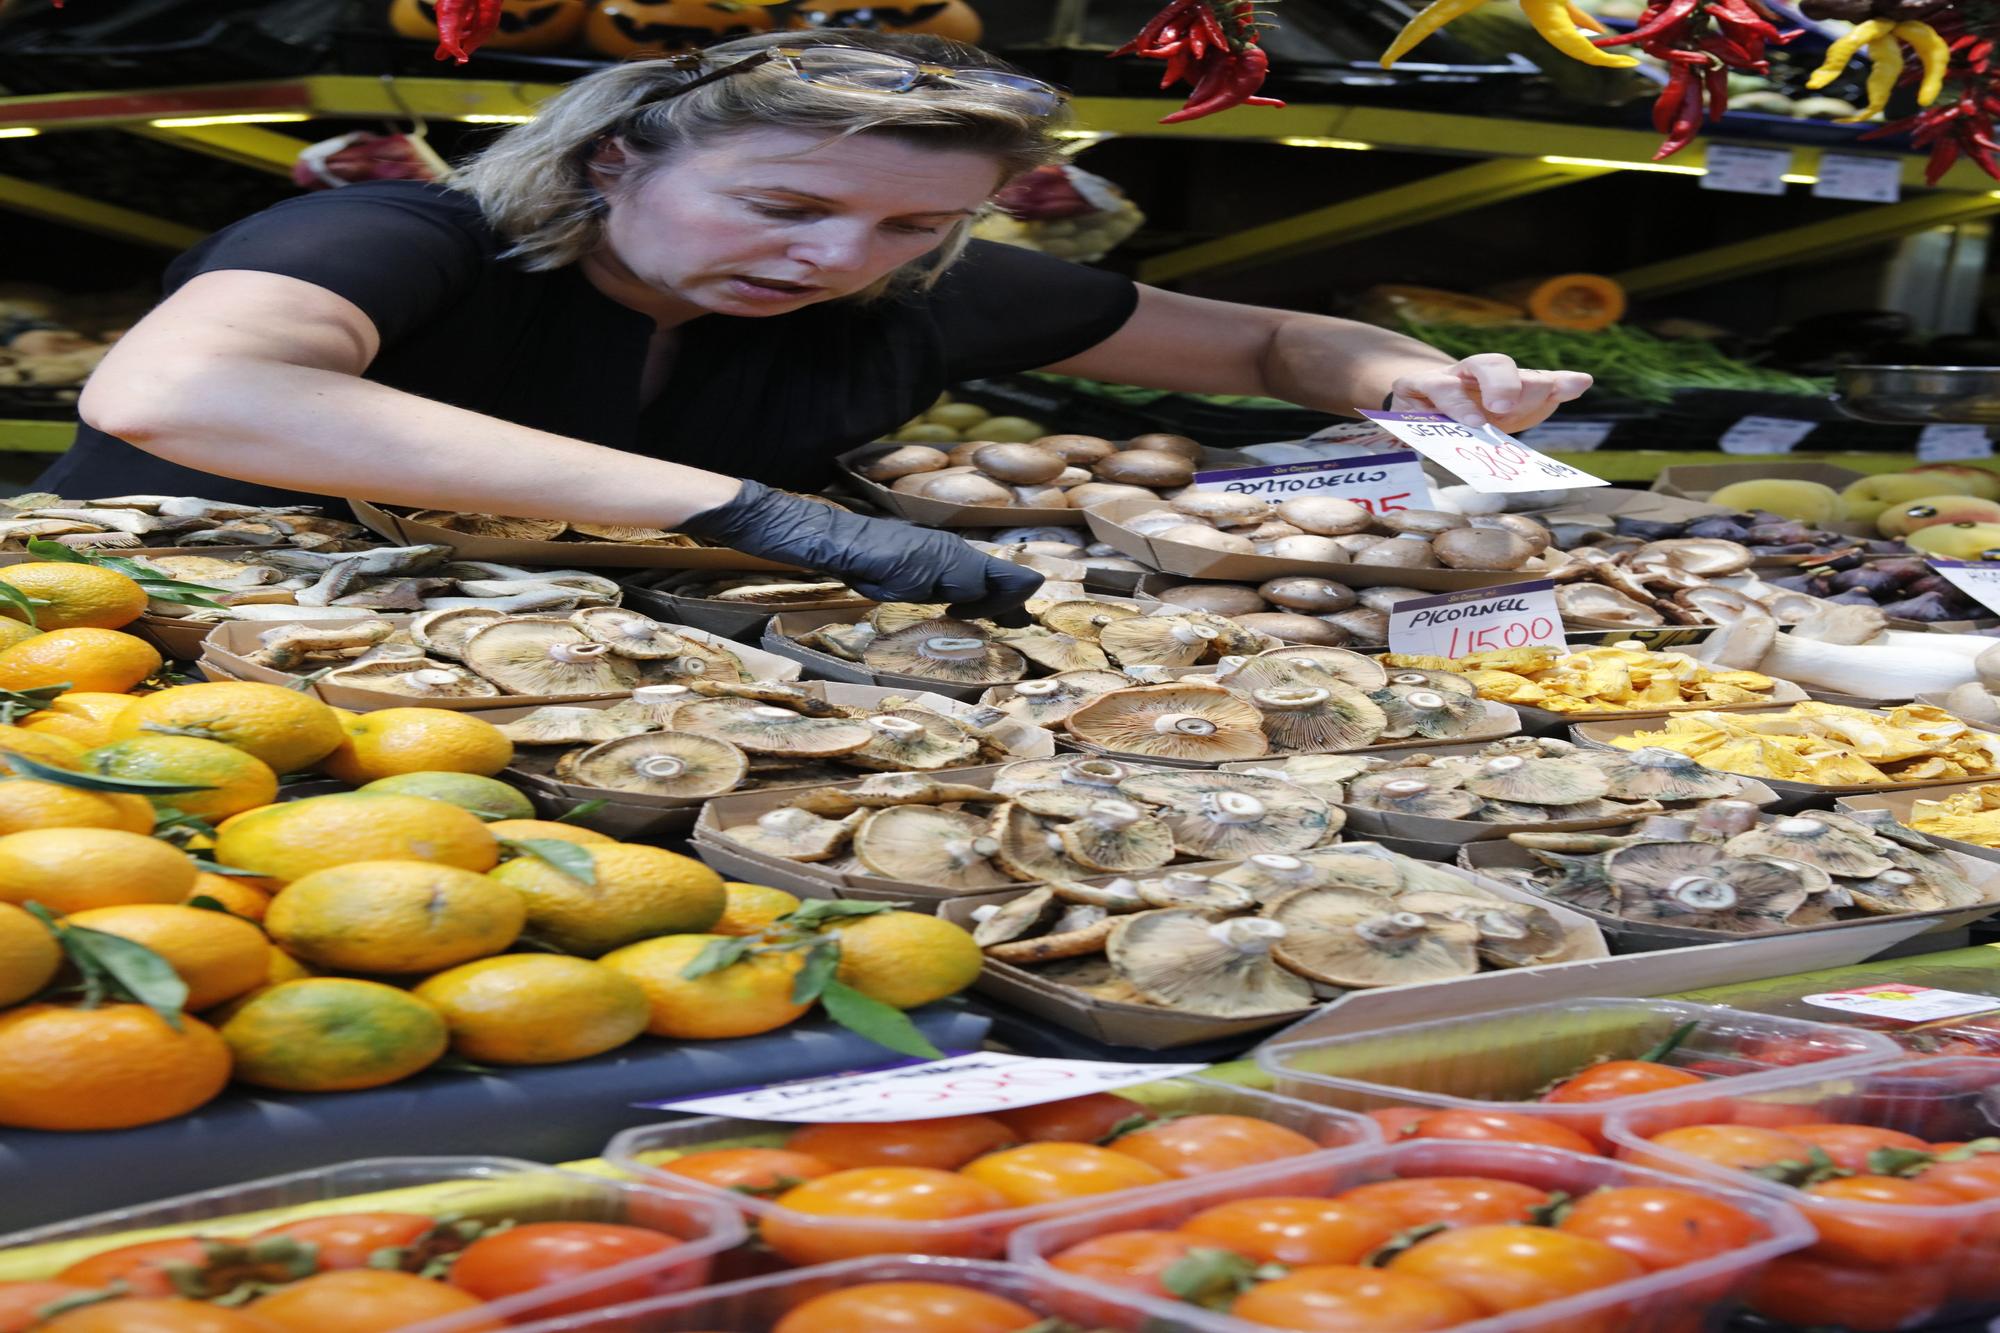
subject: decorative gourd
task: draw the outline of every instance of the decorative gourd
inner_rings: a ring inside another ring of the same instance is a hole
[[[975,45],[983,34],[983,25],[976,11],[963,0],[903,0],[899,3],[877,3],[872,0],[802,0],[792,16],[789,27],[830,29],[865,28],[889,34],[923,33]]]
[[[1596,332],[1617,323],[1627,311],[1628,299],[1622,287],[1610,278],[1590,273],[1573,273],[1506,284],[1490,291],[1487,295],[1522,306],[1537,322],[1559,329],[1584,332]]]
[[[585,43],[593,52],[616,59],[681,54],[724,40],[772,31],[778,26],[768,10],[737,0],[599,0],[590,10],[584,24]]]
[[[503,0],[499,27],[484,44],[485,48],[545,53],[569,45],[582,29],[588,0]],[[388,12],[391,28],[403,37],[430,42],[438,41],[434,0],[393,0]]]

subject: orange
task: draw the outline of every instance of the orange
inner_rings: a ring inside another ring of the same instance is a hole
[[[338,978],[311,978],[274,986],[250,998],[225,1020],[220,1031],[235,1061],[235,1077],[252,1085],[290,1091],[345,1091],[385,1085],[419,1072],[440,1057],[448,1046],[448,1032],[443,1017],[432,1005],[402,990],[376,982]]]
[[[36,636],[46,631],[29,625],[23,621],[8,619],[0,619],[0,650]]]
[[[330,707],[306,694],[275,685],[241,681],[220,681],[173,687],[142,698],[115,719],[112,733],[121,739],[153,732],[188,735],[232,745],[257,757],[281,775],[299,771],[315,765],[339,745],[344,734],[338,717]]]
[[[123,793],[97,792],[53,782],[22,778],[0,779],[0,835],[35,829],[87,827],[116,829],[139,834],[152,833],[155,823],[155,809],[145,797]]]
[[[367,794],[391,794],[415,796],[456,804],[488,822],[503,819],[530,819],[535,817],[535,805],[523,792],[501,780],[476,774],[447,771],[422,771],[394,775],[366,783],[358,790]]]
[[[1166,1172],[1134,1158],[1093,1145],[1069,1143],[1042,1143],[1023,1145],[987,1154],[964,1167],[960,1174],[993,1187],[1013,1206],[1029,1206],[1164,1183],[1171,1179]]]
[[[275,1333],[279,1327],[245,1312],[200,1301],[174,1297],[112,1301],[79,1307],[35,1328],[35,1333]]]
[[[616,841],[607,835],[572,824],[536,819],[504,819],[487,823],[487,829],[497,839],[516,840],[549,839],[585,844],[609,844]]]
[[[449,1027],[454,1050],[470,1062],[540,1065],[581,1059],[620,1047],[645,1032],[650,1014],[646,992],[633,978],[589,960],[545,954],[522,954],[483,959],[442,972],[415,987],[414,994],[438,1007]]]
[[[184,903],[203,896],[221,904],[230,914],[252,922],[261,922],[267,913],[273,890],[278,887],[267,880],[222,875],[200,870],[193,888]]]
[[[796,896],[772,887],[736,882],[725,882],[725,908],[722,918],[709,928],[709,933],[733,936],[747,936],[759,934],[772,925],[778,918],[798,909],[802,902]]]
[[[57,698],[44,710],[31,714],[18,724],[26,730],[46,732],[64,737],[85,746],[103,745],[112,739],[111,726],[116,717],[136,701],[135,697],[126,693],[72,690]]]
[[[822,932],[836,937],[842,946],[837,979],[871,998],[898,1008],[912,1008],[948,997],[969,987],[980,973],[985,955],[968,931],[939,917],[907,911],[891,911],[866,916],[836,919]]]
[[[60,915],[94,908],[144,902],[179,903],[195,883],[196,867],[187,855],[163,842],[131,832],[97,828],[54,828],[29,830],[0,837],[0,901],[22,904],[35,900]]]
[[[319,870],[292,881],[272,901],[263,925],[278,945],[309,965],[341,971],[373,973],[429,973],[501,952],[520,935],[527,911],[520,896],[489,877],[459,868],[416,861],[361,861]]]
[[[41,763],[67,769],[77,769],[85,747],[67,738],[40,731],[30,731],[16,725],[0,725],[0,760],[8,753],[17,753]]]
[[[254,1302],[248,1309],[253,1316],[289,1333],[383,1333],[480,1309],[482,1300],[445,1283],[402,1272],[370,1269],[349,1269],[317,1275],[286,1285]],[[476,1320],[452,1325],[455,1330],[492,1330],[504,1327],[499,1321]]]
[[[54,978],[62,961],[62,952],[51,932],[26,911],[10,904],[0,904],[0,1007],[14,1005],[39,992]]]
[[[771,1333],[1013,1333],[1046,1324],[1034,1311],[1013,1301],[968,1285],[921,1281],[887,1281],[860,1284],[830,1291],[795,1306],[774,1325]]]
[[[812,1006],[791,1001],[792,984],[804,961],[801,953],[757,955],[691,980],[681,974],[710,942],[728,938],[710,935],[675,935],[642,941],[603,956],[600,963],[637,981],[646,993],[651,1011],[647,1030],[656,1036],[700,1040],[751,1036],[785,1026],[808,1011]]]
[[[361,861],[415,860],[482,872],[498,861],[499,845],[477,817],[458,807],[420,797],[339,793],[270,805],[231,817],[219,826],[213,858],[223,864],[289,882],[314,871]]]
[[[320,764],[321,770],[336,779],[358,785],[391,776],[416,772],[457,772],[489,777],[502,771],[513,758],[513,744],[495,725],[464,713],[441,709],[413,707],[384,709],[342,719],[343,740]]]
[[[0,688],[22,690],[64,684],[77,691],[124,693],[159,671],[164,662],[158,651],[144,640],[109,628],[59,628],[0,651]]]
[[[985,1255],[1004,1247],[1004,1236],[977,1227],[941,1228],[935,1225],[1005,1210],[1009,1200],[992,1187],[958,1173],[915,1167],[870,1167],[836,1172],[797,1184],[773,1201],[782,1211],[760,1219],[759,1236],[778,1255],[794,1264],[815,1264],[873,1254]],[[867,1225],[842,1226],[843,1218]]]
[[[66,920],[69,925],[100,931],[139,943],[163,957],[189,987],[184,1009],[201,1010],[243,994],[267,982],[270,944],[259,927],[227,914],[181,905],[139,904],[101,908],[75,913]]]
[[[53,561],[22,563],[0,569],[0,582],[7,582],[29,597],[48,603],[34,608],[34,624],[46,632],[82,626],[114,630],[138,618],[146,608],[148,597],[138,581],[114,570],[91,564]],[[28,619],[16,607],[0,605],[0,613],[17,620]]]
[[[149,1008],[131,1003],[88,1009],[52,1004],[35,1004],[0,1013],[0,1125],[41,1130],[122,1129],[153,1123],[190,1112],[219,1094],[230,1077],[230,1052],[213,1028],[184,1014],[178,1032]]]
[[[563,952],[592,956],[655,937],[706,931],[721,917],[727,898],[720,875],[700,862],[654,846],[582,843],[593,865],[595,884],[585,884],[537,857],[521,856],[502,865],[490,876],[527,899],[529,933]]]
[[[196,737],[147,733],[98,746],[82,756],[84,770],[114,778],[202,786],[208,790],[166,793],[152,799],[156,805],[169,807],[204,820],[218,820],[274,802],[279,786],[277,774],[261,760],[235,746]]]

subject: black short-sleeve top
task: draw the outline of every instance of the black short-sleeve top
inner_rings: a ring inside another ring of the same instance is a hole
[[[933,290],[869,303],[837,300],[763,318],[706,315],[684,324],[667,384],[648,404],[639,403],[639,383],[654,322],[599,293],[575,267],[533,273],[504,257],[505,246],[468,195],[416,181],[356,185],[288,200],[210,236],[169,267],[168,292],[203,272],[247,269],[295,277],[336,293],[364,311],[380,333],[381,350],[364,375],[379,383],[508,421],[614,448],[797,489],[816,489],[832,477],[834,456],[896,428],[958,380],[1042,367],[1083,352],[1120,329],[1137,303],[1130,280],[1013,247],[975,241]],[[36,484],[71,499],[133,494],[184,494],[256,504],[326,500],[184,469],[83,424],[75,445]]]

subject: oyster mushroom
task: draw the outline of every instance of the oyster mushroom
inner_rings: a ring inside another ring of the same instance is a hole
[[[975,626],[955,620],[933,618],[877,637],[863,652],[861,661],[871,669],[957,684],[986,685],[1016,682],[1026,674],[1027,663],[1021,654],[1006,646],[988,642]]]
[[[1039,680],[1019,682],[990,689],[981,698],[981,704],[994,707],[1015,718],[1038,726],[1051,727],[1060,723],[1084,703],[1107,692],[1130,685],[1129,678],[1117,672],[1087,670],[1061,673]]]
[[[976,761],[980,748],[979,740],[950,719],[923,709],[906,708],[868,716],[864,721],[874,734],[867,746],[843,756],[848,763],[861,768],[896,770],[931,770],[960,766]]]
[[[675,729],[727,742],[748,753],[806,759],[850,755],[876,740],[876,731],[864,722],[848,719],[811,718],[779,706],[756,703],[748,700],[706,698],[677,707],[673,721]]]
[[[1657,627],[1667,623],[1665,617],[1648,605],[1600,583],[1585,581],[1560,583],[1555,590],[1556,600],[1560,611],[1566,616],[1585,618],[1627,626]]]
[[[1090,869],[1105,873],[1129,873],[1156,869],[1173,860],[1175,849],[1172,832],[1162,821],[1149,817],[1140,807],[1126,800],[1108,799],[1093,801],[1078,818],[1056,828],[1060,844],[1070,859]]]
[[[1160,807],[1159,817],[1171,828],[1177,851],[1205,859],[1238,858],[1259,853],[1298,853],[1317,846],[1339,828],[1326,802],[1308,792],[1280,781],[1249,774],[1210,772],[1155,772],[1137,773],[1120,786],[1129,797]]]
[[[1777,820],[1732,837],[1724,846],[1724,851],[1733,856],[1764,856],[1812,865],[1832,875],[1862,878],[1878,875],[1896,868],[1892,862],[1877,852],[1874,838],[1847,830],[1806,814]]]
[[[962,892],[1004,887],[1016,881],[991,860],[1000,845],[988,833],[985,819],[928,805],[901,805],[877,809],[860,823],[853,836],[853,853],[870,874],[909,883]]]
[[[1732,797],[1742,790],[1742,779],[1733,774],[1707,768],[1690,756],[1659,747],[1646,747],[1628,751],[1593,755],[1592,760],[1607,777],[1607,795],[1622,800],[1688,801]]]
[[[1103,650],[1121,666],[1148,665],[1179,667],[1194,665],[1211,651],[1218,634],[1215,629],[1183,616],[1164,615],[1132,617],[1104,626],[1098,641]]]
[[[1283,937],[1283,928],[1263,918],[1245,917],[1216,922],[1196,910],[1164,909],[1118,918],[1105,948],[1114,972],[1148,1002],[1179,1012],[1219,1018],[1249,1018],[1284,1013],[1311,1006],[1314,997],[1310,985],[1272,962],[1272,945]]]
[[[982,949],[1045,933],[1062,914],[1063,905],[1049,888],[1039,888],[1023,893],[1006,903],[983,906],[974,911],[973,939]]]
[[[1480,726],[1486,715],[1485,704],[1475,696],[1425,684],[1412,686],[1393,683],[1367,696],[1380,707],[1386,718],[1382,739],[1400,739],[1417,736],[1433,739],[1450,739],[1468,734]]]
[[[1035,814],[1015,803],[1007,803],[994,812],[988,833],[998,847],[991,859],[1013,879],[1026,882],[1039,882],[1052,879],[1073,879],[1089,873],[1092,868],[1070,859],[1053,822]]]
[[[1369,775],[1349,787],[1346,803],[1367,809],[1391,813],[1448,819],[1468,819],[1478,813],[1483,804],[1479,797],[1463,789],[1457,780],[1438,777],[1425,769],[1387,771]]]
[[[1344,751],[1364,747],[1379,738],[1387,723],[1382,710],[1365,693],[1347,686],[1329,686],[1265,688],[1251,691],[1251,700],[1262,716],[1262,727],[1272,746],[1280,750],[1308,752]]]
[[[475,629],[461,650],[466,666],[508,693],[533,696],[573,696],[626,693],[642,681],[639,664],[613,654],[607,646],[591,641],[581,630],[564,622],[532,619],[502,619]]]
[[[1444,981],[1478,972],[1477,927],[1448,917],[1404,910],[1392,899],[1362,890],[1327,887],[1298,890],[1279,898],[1265,909],[1268,916],[1286,930],[1272,951],[1280,965],[1311,980],[1342,987],[1365,988]]]
[[[408,697],[414,700],[498,697],[503,693],[495,684],[455,664],[420,658],[412,660],[390,660],[351,664],[328,672],[322,679],[326,685],[349,687]]]
[[[1040,611],[1037,618],[1042,625],[1056,632],[1094,643],[1098,642],[1104,629],[1114,623],[1139,616],[1140,612],[1134,608],[1114,603],[1089,600],[1056,602]]]
[[[857,822],[854,818],[826,819],[801,809],[786,807],[763,812],[754,822],[728,828],[723,836],[750,850],[780,858],[805,863],[817,863],[831,860],[847,846]]]
[[[409,636],[431,654],[462,661],[465,645],[474,632],[504,618],[500,611],[484,607],[467,607],[455,609],[427,611],[413,617],[407,628]]]
[[[1615,887],[1618,914],[1628,920],[1738,933],[1777,929],[1815,890],[1824,890],[1832,883],[1824,871],[1794,862],[1730,856],[1712,844],[1699,842],[1652,842],[1618,848],[1610,853],[1605,868]]]
[[[1215,763],[1259,757],[1268,750],[1259,710],[1228,689],[1197,681],[1112,690],[1080,706],[1064,722],[1065,729],[1076,739],[1111,752],[1156,758]]]
[[[593,744],[616,739],[652,728],[653,723],[622,720],[606,709],[563,706],[542,706],[511,722],[500,724],[499,730],[512,741],[522,745]]]
[[[1574,760],[1528,758],[1518,755],[1504,755],[1485,761],[1466,776],[1464,786],[1474,794],[1503,801],[1534,802],[1551,806],[1571,806],[1605,796],[1609,783],[1602,771],[1590,764]]]
[[[581,785],[662,797],[689,798],[715,796],[734,789],[748,774],[749,762],[743,751],[734,745],[699,734],[676,731],[635,734],[596,744],[575,758],[571,780]]]

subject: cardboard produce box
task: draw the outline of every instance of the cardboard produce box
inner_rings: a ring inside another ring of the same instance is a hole
[[[453,548],[454,558],[530,567],[694,569],[724,571],[784,571],[798,568],[718,547],[673,547],[585,541],[542,541],[480,537],[412,520],[406,515],[356,499],[349,502],[357,520],[398,545],[442,544]]]
[[[1841,796],[1834,804],[1835,811],[1842,813],[1867,810],[1887,810],[1900,823],[1906,823],[1916,804],[1919,800],[1942,801],[1953,795],[1983,786],[2000,785],[2000,778],[1991,778],[1872,794]],[[1962,858],[1969,858],[1983,862],[2000,864],[2000,849],[1919,830],[1924,837]]]

